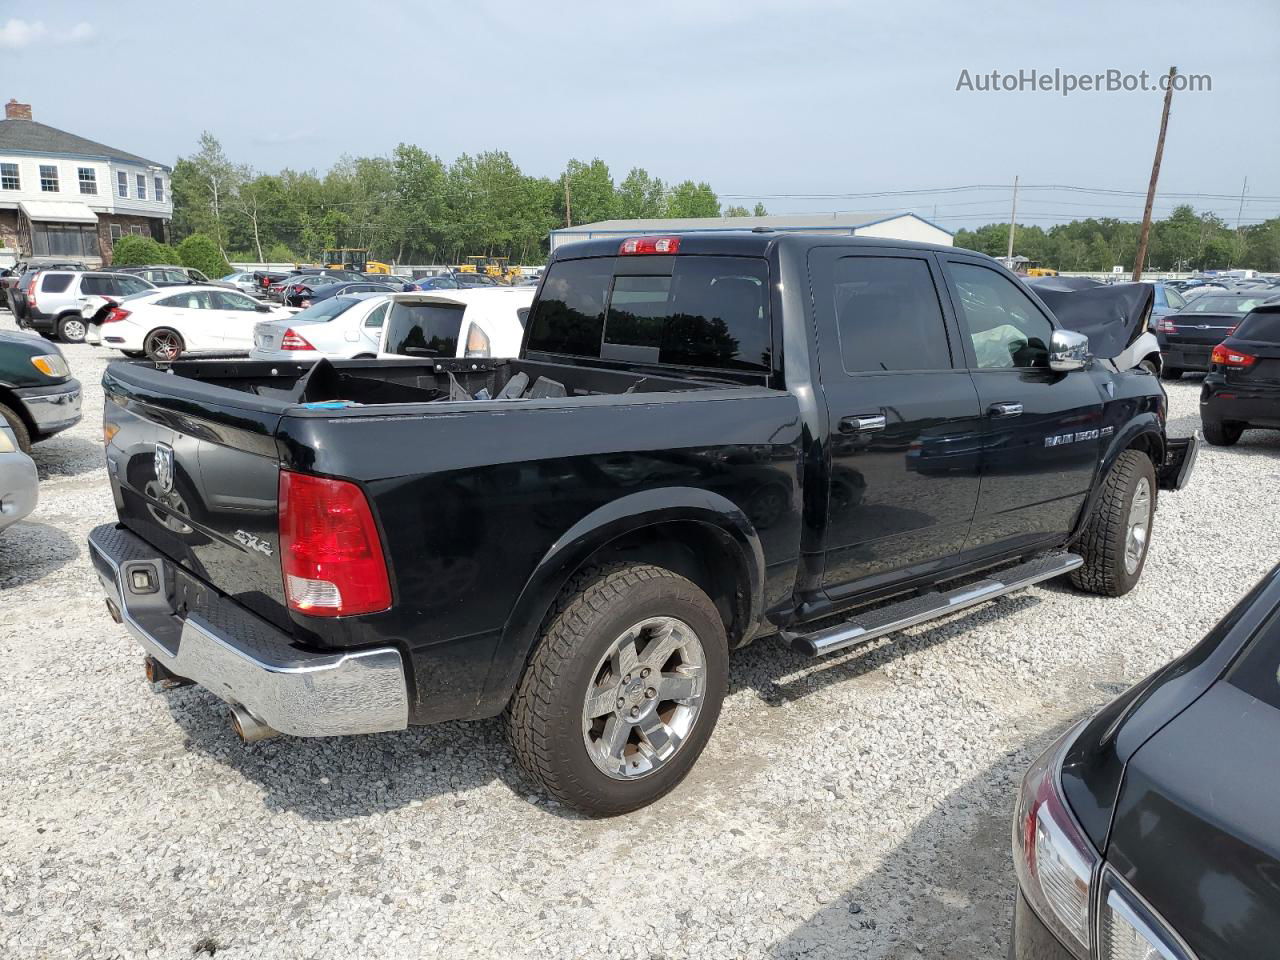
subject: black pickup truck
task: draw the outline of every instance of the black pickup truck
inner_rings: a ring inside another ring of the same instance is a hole
[[[826,654],[1062,574],[1087,591],[1120,596],[1142,573],[1159,489],[1179,489],[1195,462],[1196,441],[1165,436],[1166,398],[1155,375],[1088,356],[1087,337],[1063,328],[1029,289],[991,259],[969,251],[880,240],[755,232],[577,242],[554,255],[535,297],[519,359],[430,357],[439,330],[424,331],[423,358],[306,364],[209,361],[113,363],[104,376],[107,467],[120,522],[95,528],[88,544],[111,611],[144,645],[149,679],[199,683],[227,702],[241,737],[350,735],[504,713],[515,751],[528,773],[561,801],[603,815],[636,809],[675,787],[709,740],[727,688],[729,650],[768,635],[812,656]]]

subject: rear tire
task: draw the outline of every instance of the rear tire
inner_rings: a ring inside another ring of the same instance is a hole
[[[726,631],[714,604],[695,584],[669,570],[648,564],[619,564],[583,570],[567,585],[545,623],[543,633],[505,714],[506,730],[519,762],[529,776],[561,802],[593,815],[615,815],[633,811],[657,800],[682,782],[710,738],[727,689],[728,665]]]
[[[1216,446],[1232,446],[1239,441],[1245,428],[1243,424],[1204,420],[1202,424],[1204,437],[1209,444]]]
[[[58,339],[67,343],[83,343],[87,332],[87,327],[82,317],[78,313],[63,317],[58,321],[56,330]]]
[[[157,362],[169,362],[179,359],[185,346],[181,336],[175,331],[169,328],[158,328],[148,333],[144,341],[144,352],[147,358]]]
[[[0,418],[13,430],[19,450],[30,455],[32,443],[31,436],[25,423],[15,410],[0,403]]]
[[[1162,368],[1160,375],[1162,380],[1169,381],[1176,381],[1181,379],[1185,371],[1183,368],[1166,365]]]
[[[1092,515],[1075,547],[1086,562],[1070,574],[1072,582],[1078,589],[1106,596],[1117,597],[1129,592],[1138,583],[1145,565],[1156,504],[1156,476],[1151,460],[1141,451],[1127,450],[1120,455],[1105,479]]]

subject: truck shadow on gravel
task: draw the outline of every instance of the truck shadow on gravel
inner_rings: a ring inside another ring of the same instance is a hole
[[[32,446],[31,456],[36,465],[41,481],[56,477],[76,477],[95,471],[105,471],[103,445],[81,437],[57,436]]]
[[[198,686],[163,693],[174,720],[186,733],[185,749],[199,752],[261,786],[268,809],[291,811],[309,820],[322,821],[371,816],[449,796],[457,809],[485,800],[468,795],[495,781],[548,812],[566,819],[589,820],[586,816],[558,805],[527,780],[517,766],[497,720],[445,723],[379,735],[326,739],[282,738],[244,745],[229,727],[225,704]],[[870,647],[855,648],[842,657],[814,662],[783,647],[775,640],[765,639],[733,655],[730,662],[730,697],[750,689],[771,708],[807,696],[833,684],[856,680],[900,658],[959,637],[978,626],[992,623],[1038,604],[1033,595],[1007,597],[908,635],[893,635]]]
[[[869,875],[831,901],[772,948],[769,955],[780,960],[818,960],[853,957],[881,960],[996,960],[1007,956],[1015,888],[1011,849],[1011,817],[1020,778],[1030,762],[1075,720],[1046,721],[1044,726],[983,771],[964,782],[915,827],[899,845],[887,853]],[[1039,727],[1039,718],[1032,717],[1027,724]]]
[[[9,527],[0,536],[0,595],[8,589],[39,581],[77,558],[80,552],[80,545],[66,532],[50,524],[26,520]]]

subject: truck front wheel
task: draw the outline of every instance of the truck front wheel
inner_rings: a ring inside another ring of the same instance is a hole
[[[1120,596],[1130,591],[1138,582],[1145,564],[1155,510],[1156,478],[1151,460],[1141,451],[1127,450],[1119,456],[1105,479],[1095,509],[1075,547],[1086,562],[1071,574],[1073,584],[1080,589],[1107,596]]]
[[[619,815],[652,803],[680,783],[702,752],[716,723],[727,687],[728,660],[725,629],[714,604],[695,584],[669,570],[648,564],[620,564],[590,569],[576,576],[560,597],[506,713],[507,732],[520,764],[534,780],[563,803],[595,815]]]

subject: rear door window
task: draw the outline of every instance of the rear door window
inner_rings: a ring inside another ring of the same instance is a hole
[[[433,303],[429,304],[395,303],[392,307],[386,322],[385,350],[391,353],[417,356],[444,357],[456,356],[465,308],[464,304]]]
[[[771,369],[771,338],[768,310],[768,270],[765,260],[757,258],[709,256],[675,256],[628,263],[627,272],[614,275],[616,259],[604,258],[557,262],[550,267],[539,300],[531,316],[529,350],[629,362],[766,373]],[[651,275],[642,272],[648,262],[654,266]]]
[[[101,296],[111,295],[115,293],[113,278],[98,276],[84,276],[81,281],[80,294],[86,296],[96,295]]]
[[[858,256],[840,258],[834,269],[835,313],[844,369],[848,373],[950,369],[952,365],[946,328],[934,281],[927,261],[919,258]]]
[[[141,293],[153,289],[150,284],[138,277],[123,275],[113,278],[114,282],[115,292],[121,295],[131,295]]]
[[[367,329],[377,330],[383,327],[390,304],[382,304],[374,309],[366,318],[363,322],[363,327]]]
[[[43,276],[41,281],[40,290],[47,293],[57,293],[64,292],[69,288],[73,275],[65,273],[48,273]]]

